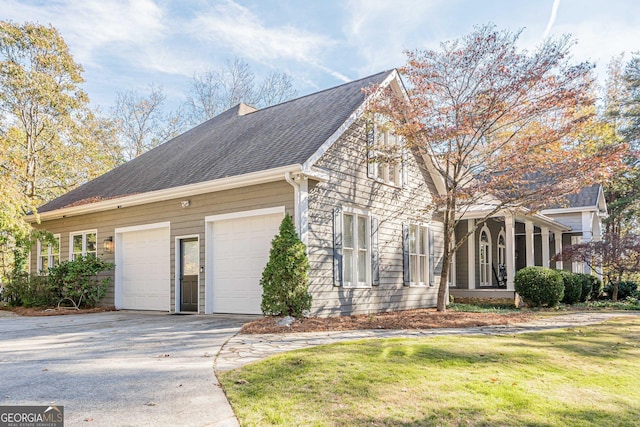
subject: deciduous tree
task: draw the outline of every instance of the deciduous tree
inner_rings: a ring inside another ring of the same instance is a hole
[[[89,111],[87,94],[80,88],[83,82],[81,66],[75,63],[63,39],[54,27],[30,23],[20,24],[0,20],[0,175],[2,182],[0,193],[0,221],[2,228],[0,239],[1,258],[10,264],[14,253],[27,236],[30,230],[21,217],[28,211],[34,211],[37,206],[114,167],[113,139],[109,139],[109,125]]]
[[[161,88],[151,85],[146,95],[141,95],[135,91],[118,92],[115,104],[112,110],[112,118],[115,124],[117,135],[121,145],[124,158],[128,160],[132,159],[178,135],[184,129],[183,122],[180,112],[173,114],[164,112],[166,97]]]
[[[562,253],[556,255],[554,259],[570,262],[578,262],[586,264],[595,273],[602,273],[606,278],[608,283],[613,284],[613,291],[612,300],[616,302],[618,295],[618,285],[627,274],[640,273],[640,236],[632,233],[626,233],[623,237],[615,233],[607,233],[602,240],[580,243],[563,248]]]
[[[260,108],[276,104],[294,98],[297,94],[290,76],[286,73],[272,72],[257,86],[254,73],[246,62],[237,58],[232,61],[227,61],[224,68],[217,70],[209,70],[192,78],[190,84],[190,92],[185,107],[187,120],[195,126],[242,102]]]
[[[408,148],[427,159],[434,174],[443,182],[444,191],[435,202],[444,224],[444,251],[437,307],[441,311],[446,310],[446,289],[451,258],[473,230],[453,241],[454,231],[460,218],[471,208],[481,206],[486,215],[476,222],[476,227],[499,212],[521,206],[536,209],[556,201],[562,196],[609,177],[613,167],[619,163],[623,144],[610,144],[595,135],[587,135],[589,122],[595,115],[592,67],[589,63],[571,63],[570,58],[571,38],[567,36],[546,40],[534,51],[522,51],[516,46],[521,32],[500,31],[491,25],[485,25],[460,39],[442,43],[439,50],[409,51],[407,64],[400,70],[408,84],[408,100],[393,96],[389,91],[380,93],[370,108],[371,112],[389,117],[393,131],[404,137]]]

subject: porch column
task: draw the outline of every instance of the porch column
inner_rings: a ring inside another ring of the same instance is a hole
[[[549,268],[550,264],[550,255],[549,232],[549,227],[541,227],[542,252],[542,266]]]
[[[555,254],[557,255],[561,254],[562,250],[562,232],[554,232],[554,234]],[[561,270],[563,269],[563,264],[562,260],[557,260],[556,263],[556,269]]]
[[[514,217],[511,215],[505,215],[505,228],[506,240],[505,244],[506,256],[507,289],[508,290],[514,290],[515,262],[515,238]]]
[[[534,240],[533,238],[534,226],[532,222],[528,220],[525,220],[525,231],[526,237],[525,235],[526,255],[526,266],[535,266],[534,255]]]
[[[468,226],[468,230],[471,234],[469,236],[467,241],[468,253],[468,289],[475,289],[475,250],[476,246],[475,239],[475,220],[469,218],[467,221]]]

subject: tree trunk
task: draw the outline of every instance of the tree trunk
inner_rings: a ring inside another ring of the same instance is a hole
[[[449,249],[445,249],[443,256],[442,270],[441,274],[437,297],[437,311],[442,312],[446,312],[446,307],[447,301],[446,299],[448,283],[449,269],[450,264],[449,261],[450,258]],[[445,244],[449,239],[445,237]]]

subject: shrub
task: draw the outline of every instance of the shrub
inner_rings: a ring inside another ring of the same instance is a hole
[[[590,299],[591,300],[597,300],[602,293],[603,289],[603,284],[601,279],[593,275],[589,274],[581,273],[576,274],[579,276],[582,284],[582,294],[580,300],[582,302],[586,302]]]
[[[632,281],[620,281],[618,284],[618,297],[617,295],[618,300],[623,300],[630,296],[632,296],[638,288],[638,284]],[[613,283],[609,283],[604,287],[604,291],[607,295],[608,299],[612,299],[613,293],[613,287],[614,287]]]
[[[562,277],[558,271],[543,267],[533,266],[521,269],[517,272],[514,278],[515,291],[520,295],[527,304],[533,306],[547,306],[551,307],[556,306],[563,297],[564,293],[564,286]]]
[[[561,301],[563,303],[571,305],[579,302],[583,291],[582,286],[582,281],[581,277],[577,274],[564,270],[558,270],[562,278],[564,286],[564,295]],[[590,293],[590,287],[589,290]]]
[[[287,315],[295,317],[300,317],[311,308],[311,296],[308,291],[309,273],[309,262],[306,252],[306,247],[298,237],[291,217],[287,214],[281,223],[279,234],[273,239],[269,260],[263,272],[260,283],[263,288],[261,307],[263,314],[272,316]]]
[[[90,255],[91,256],[80,256],[72,261],[64,261],[54,267],[49,269],[49,278],[60,290],[61,297],[59,302],[67,301],[71,302],[75,308],[86,307],[94,307],[105,294],[111,279],[110,277],[99,279],[98,274],[104,271],[113,269],[115,265]]]
[[[14,272],[10,277],[8,282],[3,292],[3,298],[7,299],[9,304],[13,306],[38,307],[55,306],[61,298],[60,289],[50,280],[48,276],[33,275],[22,272]]]

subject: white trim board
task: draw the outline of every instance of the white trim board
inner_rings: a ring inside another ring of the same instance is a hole
[[[267,215],[281,213],[285,213],[285,206],[279,206],[277,207],[267,208],[244,211],[222,214],[207,216],[205,218],[205,222],[212,222],[233,219],[255,216]]]

